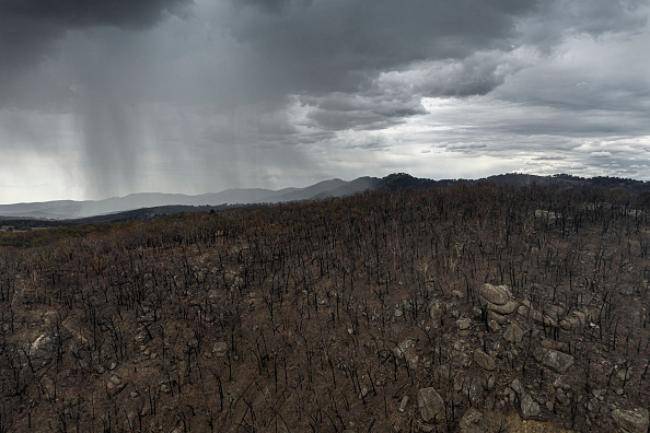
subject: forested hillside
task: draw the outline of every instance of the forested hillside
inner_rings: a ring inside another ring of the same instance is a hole
[[[479,432],[558,431],[646,433],[650,400],[650,209],[644,197],[619,190],[551,185],[514,187],[482,183],[366,193],[347,198],[163,217],[152,220],[0,233],[0,433],[19,432],[314,432]]]

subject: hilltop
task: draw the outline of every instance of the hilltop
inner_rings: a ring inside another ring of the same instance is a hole
[[[281,203],[349,196],[367,191],[382,190],[393,190],[451,186],[459,184],[471,184],[492,183],[505,186],[521,187],[526,186],[548,186],[574,188],[616,188],[636,194],[642,193],[650,194],[650,184],[642,181],[611,177],[584,178],[568,175],[542,176],[512,173],[472,180],[462,179],[450,179],[436,180],[425,178],[417,178],[405,173],[395,173],[382,178],[364,176],[348,182],[337,178],[328,180],[303,188],[287,188],[279,190],[257,189],[231,189],[217,193],[194,195],[155,193],[142,193],[96,201],[72,201],[68,200],[0,205],[0,220],[69,220],[112,221],[134,218],[146,218],[157,215],[204,211],[210,209],[219,210],[225,206]]]
[[[0,431],[20,433],[33,431],[82,432],[369,432],[373,431],[463,433],[543,432],[646,433],[650,400],[650,207],[636,196],[603,186],[512,186],[498,182],[455,182],[442,187],[401,175],[390,177],[383,188],[350,197],[195,212],[110,223],[60,226],[0,235],[0,387]]]

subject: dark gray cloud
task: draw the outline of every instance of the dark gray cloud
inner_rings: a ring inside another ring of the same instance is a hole
[[[152,26],[168,13],[179,13],[184,5],[192,0],[0,0],[0,55],[3,59],[0,65],[0,77],[5,85],[16,74],[22,73],[23,67],[32,66],[46,59],[52,43],[63,36],[67,30],[97,26],[112,26],[128,29],[139,29]]]
[[[159,20],[164,12],[176,10],[185,0],[3,0],[0,4],[0,15],[14,19],[25,19],[37,22],[49,22],[65,27],[71,27],[95,25],[109,25],[123,27],[139,27],[151,25]]]
[[[528,17],[520,23],[519,27],[522,31],[524,41],[533,44],[549,48],[562,41],[565,36],[572,34],[589,34],[595,36],[601,35],[605,33],[633,31],[642,27],[647,21],[647,0],[554,0],[541,3],[539,13]]]
[[[328,176],[350,177],[396,170],[435,176],[428,168],[449,175],[516,169],[518,162],[532,169],[608,170],[615,172],[642,170],[644,164],[631,160],[635,151],[647,160],[647,119],[650,114],[649,62],[642,56],[650,42],[647,0],[151,0],[144,1],[0,0],[0,149],[25,162],[35,154],[51,169],[74,156],[66,168],[87,197],[156,189],[197,192],[235,186],[304,184]],[[0,173],[1,184],[16,184],[16,174],[5,180]]]
[[[291,4],[291,0],[241,0],[241,4],[248,6],[257,7],[264,11],[269,12],[277,13],[282,11],[283,9]],[[311,0],[303,0],[303,2],[311,2]]]
[[[410,62],[434,59],[462,58],[482,49],[507,48],[516,42],[516,20],[538,10],[538,0],[501,1],[464,0],[452,1],[411,0],[406,4],[389,0],[323,0],[310,2],[287,2],[248,1],[260,5],[259,13],[249,9],[241,10],[228,24],[233,36],[261,56],[260,61],[264,73],[284,90],[289,89],[294,92],[315,92],[356,90],[369,76],[383,70],[398,67]],[[268,8],[279,9],[274,13],[267,13]]]
[[[127,191],[137,173],[138,149],[140,136],[135,136],[133,131],[138,119],[132,107],[117,104],[110,96],[121,91],[110,87],[111,82],[94,76],[87,83],[74,76],[85,72],[77,68],[72,75],[64,64],[53,62],[52,57],[58,43],[71,31],[101,27],[112,27],[132,32],[152,27],[166,15],[182,13],[192,0],[0,0],[0,55],[3,59],[0,65],[0,105],[45,110],[62,110],[66,112],[76,108],[80,109],[77,121],[80,138],[85,143],[82,156],[88,191],[108,191],[112,188]],[[43,150],[57,146],[48,138],[30,141]],[[78,85],[86,85],[94,96],[76,99]],[[109,70],[114,63],[109,57],[96,61]],[[15,125],[7,129],[13,135],[22,134]],[[31,136],[40,132],[30,131],[22,135]],[[3,146],[16,146],[16,141]]]

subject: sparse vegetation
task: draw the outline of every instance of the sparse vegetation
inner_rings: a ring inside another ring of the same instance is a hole
[[[523,430],[521,419],[534,419],[529,431],[643,432],[650,400],[650,219],[647,198],[637,193],[596,187],[536,186],[511,187],[482,183],[411,190],[377,191],[348,198],[164,217],[155,220],[57,228],[0,234],[0,432],[314,432],[502,432]]]

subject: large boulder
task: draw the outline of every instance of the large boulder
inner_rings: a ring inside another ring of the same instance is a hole
[[[505,332],[503,336],[505,340],[513,344],[520,344],[523,339],[525,331],[515,322],[511,322]]]
[[[540,406],[527,391],[519,379],[515,378],[511,383],[510,388],[516,396],[519,402],[519,407],[522,418],[526,420],[539,418],[541,414],[541,408]],[[514,397],[511,393],[511,400],[514,404]]]
[[[580,327],[585,325],[587,321],[587,317],[585,313],[580,311],[573,311],[567,316],[561,320],[559,324],[562,329],[567,330],[572,330]]]
[[[465,331],[470,329],[472,323],[470,318],[461,318],[456,321],[458,327],[460,331]]]
[[[487,303],[487,310],[497,313],[501,315],[509,315],[515,312],[519,306],[519,303],[513,300],[511,300],[502,305],[495,304],[491,303]]]
[[[524,392],[524,388],[522,383],[521,382],[518,378],[515,378],[511,383],[510,388],[518,395],[522,394]]]
[[[219,341],[214,343],[212,350],[213,354],[217,357],[224,357],[227,355],[229,348],[228,344],[224,341]]]
[[[540,405],[534,400],[530,394],[526,392],[522,392],[520,396],[520,409],[522,418],[526,420],[532,419],[539,418],[541,411]]]
[[[121,392],[125,388],[127,384],[123,381],[121,377],[116,374],[112,374],[106,384],[106,390],[109,395],[113,396]]]
[[[643,408],[636,408],[629,410],[615,409],[612,413],[613,418],[619,428],[621,433],[647,433],[649,425],[649,413],[647,409]]]
[[[481,350],[475,350],[473,355],[473,359],[475,363],[485,370],[492,371],[496,369],[496,363],[493,357],[489,355]]]
[[[426,423],[433,422],[437,423],[443,421],[445,417],[445,407],[443,399],[434,388],[430,387],[427,388],[423,388],[418,391],[417,400],[420,416]]]
[[[442,325],[443,308],[440,303],[433,303],[429,308],[429,313],[431,320],[433,328],[438,328]]]
[[[545,326],[552,327],[559,327],[557,316],[552,316],[548,314],[542,312],[533,307],[530,303],[522,302],[517,311],[520,315],[532,320],[537,323]]]
[[[56,335],[52,334],[45,333],[36,338],[32,343],[29,351],[30,355],[34,356],[40,353],[47,352],[52,352],[56,350]]]
[[[500,325],[504,325],[508,323],[508,318],[505,316],[488,309],[487,313],[487,317],[488,321],[493,321]]]
[[[505,305],[512,300],[512,295],[508,287],[504,285],[497,286],[487,283],[479,288],[479,297],[481,301],[485,304],[485,303],[497,305]]]
[[[416,369],[419,359],[416,348],[416,341],[413,339],[406,339],[401,342],[394,350],[394,354],[398,359],[405,360],[410,369]]]
[[[574,358],[570,355],[556,350],[541,348],[535,355],[538,362],[556,372],[562,374],[566,373],[570,367],[574,364]]]
[[[461,419],[459,423],[459,427],[460,433],[483,433],[487,430],[484,422],[482,413],[474,408],[469,408],[465,413]]]
[[[58,335],[54,333],[44,333],[38,337],[30,344],[28,352],[34,364],[40,367],[50,362],[57,354],[58,340]]]
[[[535,210],[534,214],[536,218],[541,219],[549,223],[552,223],[556,221],[556,219],[561,218],[561,214],[551,211],[539,209],[538,209],[536,210]]]

